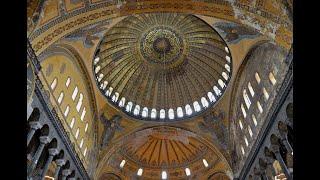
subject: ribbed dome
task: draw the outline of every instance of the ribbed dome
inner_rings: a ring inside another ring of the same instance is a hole
[[[119,22],[109,30],[103,39],[99,47],[94,60],[94,70],[98,85],[105,96],[115,105],[119,107],[126,113],[140,119],[148,120],[169,121],[186,118],[197,114],[215,103],[221,96],[231,76],[231,58],[228,47],[216,31],[210,26],[198,18],[192,15],[167,13],[154,13],[130,16]]]

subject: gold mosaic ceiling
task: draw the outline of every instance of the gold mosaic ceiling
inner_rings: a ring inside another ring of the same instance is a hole
[[[193,15],[170,13],[150,13],[130,16],[121,21],[114,26],[107,32],[98,48],[94,62],[94,70],[98,85],[101,91],[109,100],[113,104],[119,108],[124,112],[136,118],[146,120],[169,121],[182,119],[196,115],[216,103],[223,93],[231,76],[231,68],[232,64],[229,49],[226,44],[220,36],[212,27]]]
[[[147,128],[136,132],[129,135],[123,143],[118,147],[116,152],[111,155],[106,167],[112,167],[124,177],[131,177],[135,180],[135,177],[141,176],[145,179],[161,179],[162,173],[165,172],[169,179],[186,179],[188,176],[192,179],[206,179],[210,175],[212,171],[219,171],[225,173],[229,168],[225,163],[224,158],[214,149],[210,146],[202,139],[194,133],[183,129],[169,126],[156,126],[158,127]],[[141,175],[137,175],[140,168]]]

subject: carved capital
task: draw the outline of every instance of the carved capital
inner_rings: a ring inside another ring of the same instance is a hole
[[[40,143],[45,144],[47,144],[50,140],[51,139],[47,136],[42,136],[38,139],[40,139]]]
[[[41,128],[42,127],[40,123],[41,122],[36,121],[32,121],[30,122],[29,123],[29,124],[31,128],[32,129],[36,130]]]
[[[58,167],[59,165],[60,167],[64,165],[66,162],[64,159],[58,159],[55,161]]]
[[[49,155],[54,156],[58,154],[58,150],[55,148],[50,148],[49,150],[48,148]]]
[[[67,176],[71,174],[71,170],[69,169],[64,169],[62,172],[63,177],[64,176]]]

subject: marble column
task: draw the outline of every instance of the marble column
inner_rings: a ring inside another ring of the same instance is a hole
[[[288,140],[286,135],[285,134],[281,140],[283,144],[284,144],[286,149],[290,155],[293,155],[293,150]]]
[[[63,159],[58,159],[55,161],[57,165],[57,167],[55,171],[54,179],[58,179],[58,177],[61,167],[67,162]]]
[[[286,176],[288,180],[292,180],[292,177],[289,170],[288,169],[281,155],[279,150],[279,146],[277,145],[272,145],[272,150],[276,157],[276,158],[278,161],[281,167],[281,168]]]
[[[35,153],[35,154],[32,159],[32,161],[29,167],[27,173],[29,177],[32,173],[32,172],[36,166],[40,157],[41,154],[46,144],[49,143],[50,139],[48,136],[42,136],[38,139],[40,139],[40,144],[38,148]]]
[[[37,129],[41,128],[41,126],[40,122],[36,121],[31,121],[30,123],[29,121],[30,128],[31,128],[29,132],[28,131],[27,140],[27,146],[28,146],[34,134]]]
[[[66,180],[66,177],[71,174],[71,170],[69,169],[64,169],[62,172],[62,180]]]
[[[51,164],[52,161],[54,156],[58,154],[58,150],[56,148],[52,148],[48,150],[49,156],[44,167],[42,171],[41,178],[41,179],[45,179],[44,178],[46,174],[50,164]]]

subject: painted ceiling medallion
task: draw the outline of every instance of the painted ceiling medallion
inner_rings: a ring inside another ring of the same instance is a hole
[[[130,16],[124,19],[115,25],[107,32],[98,48],[94,61],[94,72],[100,89],[110,102],[119,108],[124,112],[138,119],[157,121],[172,121],[184,119],[198,114],[216,103],[223,93],[230,79],[232,70],[232,63],[229,49],[224,41],[212,27],[194,15],[167,13],[152,13],[150,14],[142,14]]]

